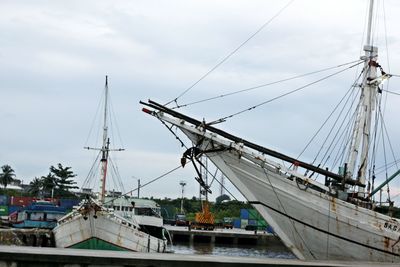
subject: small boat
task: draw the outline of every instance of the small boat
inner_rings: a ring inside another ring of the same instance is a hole
[[[9,215],[9,223],[12,227],[17,228],[32,228],[53,229],[56,225],[58,220],[66,214],[66,210],[64,207],[60,207],[50,201],[40,200],[36,200],[26,207],[14,212]]]
[[[140,225],[135,219],[136,217],[125,216],[117,209],[122,209],[127,212],[133,212],[133,206],[125,205],[111,206],[107,205],[106,184],[109,156],[109,151],[120,151],[124,149],[110,149],[110,138],[108,137],[107,110],[109,110],[108,103],[108,80],[106,75],[105,90],[104,118],[102,147],[93,149],[99,151],[100,167],[100,191],[98,199],[93,198],[89,195],[70,213],[60,219],[57,225],[53,230],[56,246],[63,248],[76,248],[106,250],[120,250],[140,252],[165,252],[167,248],[167,238],[162,235],[162,231],[155,233],[152,231],[146,231],[145,225]]]
[[[141,230],[153,236],[164,240],[165,238],[169,243],[173,243],[172,242],[170,235],[168,231],[164,226],[163,222],[163,218],[161,215],[161,207],[153,200],[125,196],[117,198],[106,197],[104,207],[111,209],[115,212],[114,213],[124,218],[136,222],[140,226]]]
[[[339,163],[326,164],[327,160],[323,159],[320,164],[309,163],[263,146],[215,127],[216,123],[224,122],[226,117],[211,122],[195,119],[166,106],[153,101],[141,102],[144,106],[143,111],[155,117],[159,120],[184,144],[175,131],[175,127],[188,137],[191,146],[184,152],[181,161],[183,167],[188,161],[193,164],[200,182],[204,183],[198,166],[202,166],[200,158],[206,156],[235,186],[273,228],[282,241],[300,260],[331,260],[393,262],[400,263],[400,219],[393,216],[399,210],[390,199],[385,203],[375,199],[376,194],[393,179],[400,174],[400,170],[397,169],[385,176],[375,170],[375,160],[379,151],[376,145],[382,145],[379,140],[382,117],[382,82],[394,76],[385,72],[378,62],[378,51],[371,34],[374,0],[369,2],[369,14],[367,36],[363,56],[356,62],[364,67],[355,82],[347,92],[356,94],[343,99],[349,100],[349,111],[343,112],[344,119],[338,115],[338,120],[336,135],[331,144],[340,146],[335,152],[331,158]],[[291,133],[294,139],[300,129],[294,128]],[[379,178],[384,182],[374,185]],[[270,127],[278,127],[275,123]]]

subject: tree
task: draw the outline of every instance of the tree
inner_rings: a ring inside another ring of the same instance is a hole
[[[36,177],[30,182],[29,187],[29,193],[30,193],[35,196],[40,197],[42,195],[43,183],[42,179]]]
[[[42,187],[44,196],[50,197],[51,196],[54,189],[56,189],[57,183],[56,184],[56,179],[52,173],[50,173],[46,176],[42,176],[41,179]]]
[[[0,168],[2,168],[2,172],[0,175],[0,182],[4,187],[5,189],[14,179],[15,175],[14,171],[10,165],[4,165]]]
[[[71,169],[71,167],[63,167],[61,163],[58,163],[58,168],[51,166],[50,169],[51,175],[52,173],[55,178],[55,179],[57,187],[57,194],[62,196],[69,195],[70,195],[70,190],[73,189],[80,188],[76,186],[76,182],[72,179],[77,176],[75,175]]]

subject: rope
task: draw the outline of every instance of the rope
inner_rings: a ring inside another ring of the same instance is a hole
[[[400,93],[395,92],[387,90],[381,90],[391,94],[398,95],[400,96]]]
[[[247,39],[242,43],[235,49],[225,57],[217,64],[207,72],[199,79],[174,99],[165,104],[166,105],[171,104],[169,103],[176,102],[177,104],[177,100],[188,92],[194,87],[211,73],[225,62],[240,49],[254,37],[260,32],[268,25],[277,17],[288,7],[295,1],[291,0],[282,8],[271,18],[266,22],[254,33]]]
[[[82,185],[82,188],[86,186],[90,188],[92,187],[91,184],[92,180],[93,182],[93,177],[95,176],[96,170],[95,172],[95,167],[97,167],[99,162],[99,159],[101,155],[101,151],[97,153],[97,156],[95,160],[94,160],[92,165],[87,176],[84,181]]]
[[[173,172],[182,167],[180,164],[178,167],[176,167],[169,171],[165,173],[160,176],[159,176],[148,182],[140,186],[140,188],[142,188],[164,177]],[[132,193],[137,190],[138,190],[138,188],[134,188],[136,189],[131,190],[122,195],[117,198],[112,199],[104,203],[104,204],[109,203],[117,199]]]
[[[393,147],[389,137],[388,131],[382,114],[381,110],[379,109],[381,120],[384,132],[385,132],[389,145],[390,151],[391,149],[392,156],[394,160],[396,159]],[[397,162],[396,164],[396,168],[398,168]]]
[[[274,193],[281,207],[282,207],[283,213],[287,215],[289,213],[287,213],[283,204],[280,199],[271,181],[267,172],[267,169],[265,168],[260,164],[259,164],[262,169],[264,173],[266,178],[267,178],[272,190]],[[315,255],[312,252],[308,245],[304,240],[300,234],[293,220],[291,219],[289,219],[292,225],[294,230],[298,236],[301,240],[304,245],[309,252],[311,256],[315,259],[316,259]]]
[[[347,117],[348,119],[351,112],[354,102],[352,102],[346,113],[338,128],[338,129],[333,137],[333,138],[326,151],[321,160],[321,164],[322,162],[327,156],[328,158],[329,151],[332,146],[335,142],[335,141],[344,125],[345,125],[345,120]],[[340,119],[340,117],[345,109],[348,102],[349,102],[350,98],[348,98],[342,109],[339,114],[339,115],[335,121],[326,139],[321,146],[320,150],[318,152],[317,156],[319,155],[325,145],[328,140],[328,139],[333,131],[334,127],[336,126]],[[326,163],[325,161],[324,165]]]
[[[195,101],[180,105],[178,105],[171,109],[175,109],[189,106],[201,103],[220,98],[222,98],[233,95],[241,93],[246,92],[276,84],[304,77],[322,72],[341,67],[358,62],[361,60],[357,60],[350,62],[331,67],[326,68],[319,70],[295,76],[264,84],[239,90],[229,93],[216,96],[207,98],[201,100]]]
[[[289,95],[306,88],[317,83],[327,79],[343,72],[346,70],[350,69],[362,63],[364,61],[361,61],[349,67],[336,72],[332,74],[326,76],[313,82],[307,84],[298,88],[283,94],[268,100],[260,103],[251,107],[232,114],[219,119],[210,123],[211,124],[213,124],[226,121],[228,119],[236,116],[248,111],[250,111],[273,101],[281,98],[285,96]]]
[[[332,111],[327,118],[323,123],[304,148],[298,156],[297,158],[300,158],[314,140],[319,133],[320,133],[323,128],[327,123],[339,107],[346,97],[352,90],[351,90],[360,78],[361,74],[360,74],[355,81],[351,87],[342,98]],[[349,102],[350,98],[349,96],[344,104],[342,110],[341,110],[337,119],[334,124],[335,126],[338,119],[339,119],[347,103]],[[313,161],[313,163],[315,162],[323,147],[326,141],[329,137],[329,134],[328,136],[324,142],[321,146],[320,150],[318,152]]]

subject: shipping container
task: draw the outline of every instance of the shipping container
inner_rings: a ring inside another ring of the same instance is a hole
[[[68,209],[68,208],[72,208],[73,206],[77,206],[80,202],[80,200],[78,199],[60,199],[59,201],[59,205],[60,207],[64,207]]]
[[[249,209],[248,212],[249,215],[247,216],[249,216],[248,219],[258,220],[262,219],[261,215],[259,214],[257,210],[253,209]]]
[[[274,234],[275,233],[272,227],[268,225],[266,229],[267,232],[270,233]]]
[[[0,205],[0,216],[7,216],[8,214],[8,206],[4,205]]]
[[[241,219],[241,228],[244,229],[248,224],[248,219]]]
[[[32,197],[13,196],[12,196],[10,198],[10,205],[15,206],[27,206],[31,204],[34,198]]]
[[[241,220],[239,218],[235,218],[233,224],[234,228],[241,228]]]
[[[0,206],[4,206],[8,205],[8,196],[6,195],[0,195]]]
[[[240,218],[243,219],[247,219],[245,220],[249,219],[249,214],[247,209],[241,209],[240,212]]]
[[[257,225],[257,220],[251,219],[248,220],[248,225],[258,226]]]
[[[257,223],[257,224],[259,227],[263,227],[266,228],[268,225],[268,223],[264,220],[260,219],[262,220],[258,220]]]
[[[8,215],[16,211],[18,211],[24,209],[20,206],[8,206]]]

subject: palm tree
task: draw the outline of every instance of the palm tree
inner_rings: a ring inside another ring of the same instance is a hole
[[[0,168],[2,169],[2,173],[0,175],[0,185],[1,183],[4,187],[5,189],[14,179],[15,175],[14,171],[10,165],[4,165]]]
[[[28,190],[33,196],[37,196],[38,197],[42,196],[43,182],[40,178],[36,177],[30,182],[29,186],[29,190]]]
[[[58,194],[62,196],[65,195],[70,195],[69,190],[78,188],[79,187],[75,186],[76,182],[72,180],[72,179],[77,176],[71,171],[71,167],[63,167],[61,163],[59,163],[57,167],[59,168],[57,168],[53,166],[50,167],[50,171],[53,175],[56,180]]]
[[[52,191],[56,188],[56,179],[52,173],[50,173],[46,176],[42,176],[41,179],[43,193],[45,197],[49,197],[52,195]]]

